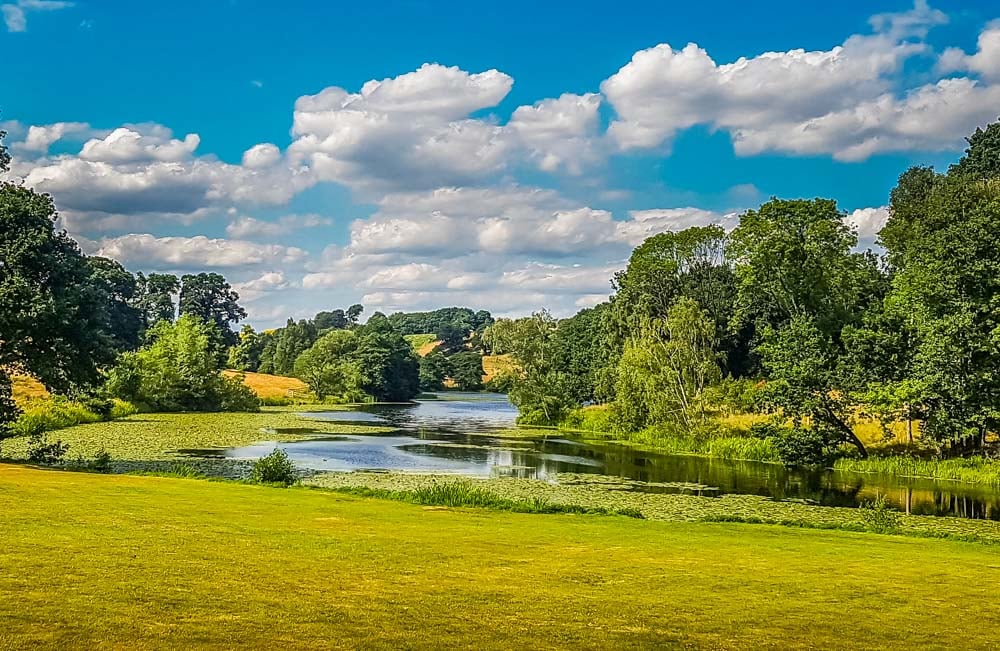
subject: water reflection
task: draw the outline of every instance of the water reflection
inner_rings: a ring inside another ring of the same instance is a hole
[[[555,481],[560,473],[612,476],[626,480],[621,489],[654,492],[691,492],[704,495],[755,494],[782,500],[800,500],[822,505],[851,507],[881,495],[902,511],[915,514],[944,515],[1000,520],[1000,494],[986,487],[928,480],[895,478],[825,470],[790,470],[776,464],[713,459],[684,455],[666,455],[608,443],[581,442],[561,435],[512,438],[499,435],[514,425],[516,411],[502,394],[446,394],[446,399],[408,405],[374,406],[355,412],[330,412],[319,416],[332,421],[377,423],[395,428],[393,434],[377,436],[339,436],[280,445],[301,466],[321,470],[381,469],[399,471],[448,473],[478,477],[505,476]],[[265,443],[224,451],[225,456],[236,458],[258,458],[274,448],[275,443]]]

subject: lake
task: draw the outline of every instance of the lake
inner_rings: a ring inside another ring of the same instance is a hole
[[[613,443],[585,441],[557,432],[512,437],[503,433],[513,429],[517,411],[501,394],[447,393],[437,400],[422,400],[412,405],[377,405],[354,411],[334,411],[307,416],[337,422],[380,425],[394,428],[392,434],[331,436],[279,445],[297,465],[310,469],[332,471],[375,470],[451,474],[474,477],[512,477],[557,481],[561,473],[605,475],[627,480],[626,489],[651,492],[687,492],[708,497],[730,493],[753,494],[780,500],[799,500],[822,505],[853,507],[882,494],[897,509],[915,514],[943,515],[1000,520],[1000,493],[988,487],[951,482],[861,474],[829,470],[792,470],[776,464],[658,453]],[[236,459],[256,459],[269,453],[278,445],[267,441],[251,446],[204,453]]]

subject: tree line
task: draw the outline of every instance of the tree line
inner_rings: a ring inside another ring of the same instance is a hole
[[[613,277],[611,300],[559,321],[543,311],[522,319],[497,321],[482,335],[487,346],[514,359],[516,370],[503,379],[525,422],[555,424],[580,415],[581,405],[605,404],[606,427],[627,433],[657,426],[710,436],[718,427],[712,415],[722,404],[776,415],[772,422],[754,429],[756,434],[774,436],[784,457],[797,461],[822,461],[851,448],[860,457],[869,453],[851,426],[859,417],[876,418],[886,427],[895,422],[919,423],[924,439],[935,442],[941,455],[980,454],[1000,425],[1000,122],[970,135],[965,155],[942,174],[927,166],[906,169],[890,195],[888,220],[878,237],[882,253],[856,251],[858,237],[833,199],[771,200],[742,214],[734,231],[708,226],[653,235],[634,250],[626,268]]]

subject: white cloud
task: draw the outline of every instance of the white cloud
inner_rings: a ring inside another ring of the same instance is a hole
[[[332,220],[313,214],[289,215],[281,217],[274,221],[261,220],[246,216],[239,217],[226,227],[226,234],[231,237],[241,239],[272,238],[291,233],[297,230],[331,225]]]
[[[756,155],[770,150],[800,154],[830,154],[841,160],[861,160],[877,153],[901,150],[954,148],[970,123],[977,123],[985,112],[977,102],[993,101],[993,94],[982,87],[976,92],[943,81],[914,89],[898,98],[894,93],[896,78],[906,60],[929,52],[929,46],[919,41],[930,27],[946,21],[944,16],[920,0],[910,12],[878,15],[871,20],[877,32],[866,36],[854,35],[832,50],[771,52],[718,65],[705,50],[693,43],[677,51],[666,43],[636,53],[628,64],[600,86],[617,114],[607,133],[622,151],[668,146],[677,132],[700,124],[729,132],[738,155]],[[933,104],[948,104],[957,117],[945,118]],[[925,122],[924,129],[909,129],[907,122]]]
[[[170,130],[158,125],[147,125],[144,129],[123,127],[114,130],[104,138],[96,138],[88,141],[84,144],[79,156],[83,160],[116,164],[154,162],[180,162],[190,158],[200,143],[200,137],[196,134],[187,134],[183,140],[174,139]]]
[[[124,236],[102,239],[97,244],[97,255],[112,258],[131,268],[142,269],[195,269],[244,267],[256,265],[301,264],[308,254],[300,248],[273,245],[263,245],[241,240],[211,239],[204,236],[186,237],[157,237],[151,234],[129,234]]]
[[[248,168],[255,169],[263,168],[273,166],[281,160],[281,153],[279,149],[276,145],[269,143],[261,143],[249,149],[243,154],[242,161],[243,166]]]
[[[62,139],[69,134],[84,132],[90,130],[89,124],[81,122],[60,122],[51,124],[29,127],[24,141],[20,144],[21,148],[28,151],[46,153],[52,144]]]
[[[1000,21],[993,21],[978,35],[977,50],[973,55],[968,55],[959,48],[949,48],[944,51],[939,62],[939,69],[943,72],[966,71],[976,73],[984,80],[991,82],[1000,82]]]
[[[506,128],[513,132],[541,170],[552,172],[562,168],[572,174],[581,174],[583,169],[600,158],[598,133],[601,96],[593,93],[584,95],[564,94],[557,99],[547,99],[530,106],[521,106],[515,110]]]
[[[271,271],[263,274],[251,280],[232,284],[233,288],[240,296],[242,302],[255,302],[273,292],[285,291],[294,285],[287,279],[285,273],[281,271]]]
[[[3,16],[6,27],[9,32],[23,32],[27,30],[27,13],[33,11],[52,11],[72,7],[75,3],[61,0],[18,0],[17,4],[6,4],[0,5],[0,12]]]
[[[618,223],[617,228],[617,237],[634,248],[653,235],[669,231],[677,231],[696,226],[721,225],[728,231],[738,225],[739,217],[737,213],[722,214],[717,212],[691,207],[684,208],[660,209],[630,211],[630,220]]]
[[[848,214],[845,221],[856,230],[859,240],[859,248],[868,248],[874,245],[879,233],[886,223],[889,217],[889,211],[886,206],[881,207],[857,209]]]

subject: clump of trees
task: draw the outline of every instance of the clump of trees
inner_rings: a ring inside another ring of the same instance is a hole
[[[216,336],[215,325],[187,313],[173,323],[162,319],[146,334],[148,344],[137,351],[123,353],[109,373],[106,388],[110,395],[130,402],[147,411],[167,412],[184,411],[257,411],[261,401],[242,381],[240,377],[226,377],[220,373],[213,348]]]
[[[943,174],[922,166],[903,172],[889,202],[889,219],[879,236],[884,255],[857,252],[858,237],[833,199],[773,200],[743,214],[731,234],[714,225],[655,235],[635,249],[625,269],[614,276],[610,301],[559,321],[543,311],[525,319],[500,320],[485,329],[482,341],[496,353],[511,355],[515,367],[504,380],[524,422],[555,424],[578,405],[608,403],[612,426],[623,432],[671,424],[689,435],[712,425],[709,410],[728,395],[776,415],[775,425],[756,430],[776,438],[777,448],[791,461],[826,460],[848,448],[863,457],[869,452],[851,427],[859,417],[877,417],[885,423],[920,420],[922,434],[945,454],[979,453],[1000,428],[1000,337],[1000,314],[996,306],[1000,286],[1000,122],[972,134],[964,157]]]

